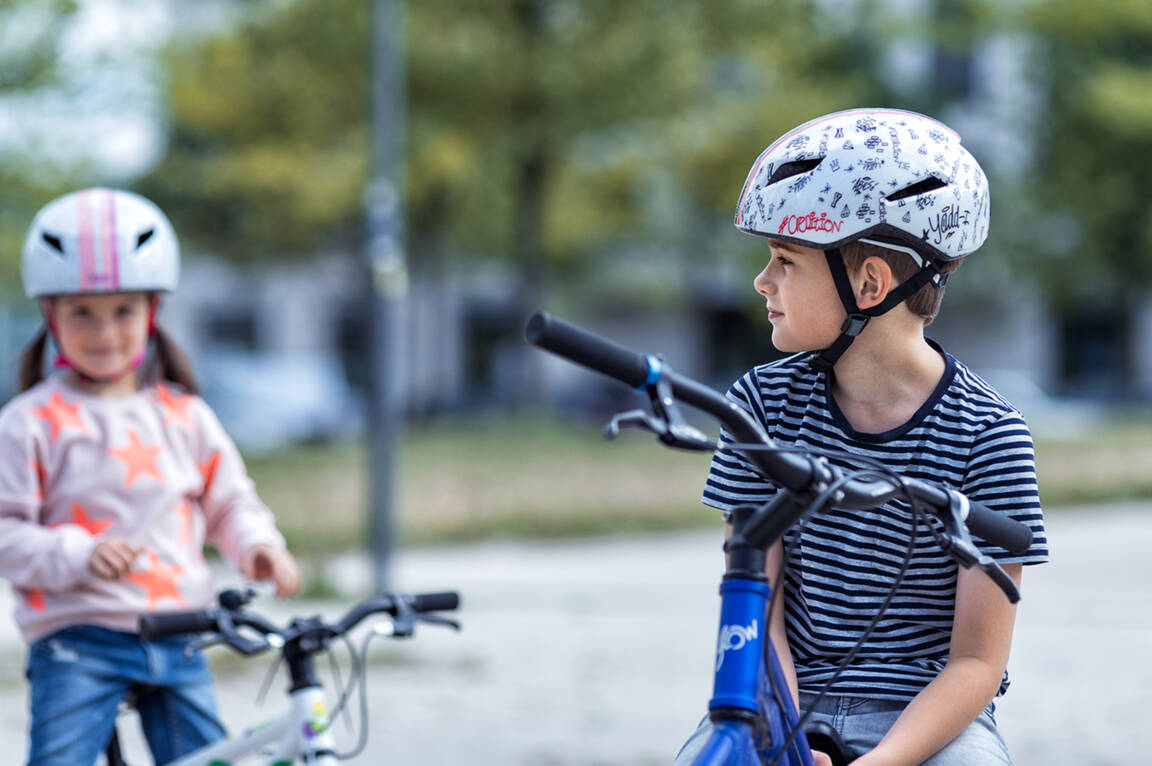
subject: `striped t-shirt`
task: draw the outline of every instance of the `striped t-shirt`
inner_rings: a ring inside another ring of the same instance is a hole
[[[755,368],[734,384],[727,395],[750,412],[774,441],[783,446],[842,451],[877,461],[906,476],[957,488],[974,500],[1032,526],[1033,545],[1025,555],[1013,555],[973,536],[977,546],[1003,563],[1037,564],[1047,560],[1048,550],[1037,488],[1032,437],[1020,413],[962,364],[946,353],[946,371],[930,397],[906,424],[880,434],[859,433],[847,422],[830,393],[830,376],[811,370],[807,353]],[[790,566],[784,579],[787,633],[801,691],[818,692],[826,685],[876,613],[896,581],[914,526],[906,501],[895,500],[871,511],[828,511],[784,536]],[[835,695],[910,700],[937,675],[947,661],[956,595],[957,565],[940,549],[923,521],[917,526],[912,564],[888,611],[850,666],[828,690]],[[767,501],[777,489],[753,470],[743,456],[728,447],[732,439],[725,432],[711,467],[702,501],[721,510]],[[842,469],[864,468],[864,461],[835,456],[830,461]],[[1008,687],[1007,672],[999,693]]]

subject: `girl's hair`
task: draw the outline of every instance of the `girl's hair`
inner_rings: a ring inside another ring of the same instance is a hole
[[[164,380],[178,384],[191,394],[199,394],[199,386],[185,355],[167,333],[157,324],[152,338],[153,352],[140,369],[140,380],[148,382]],[[49,336],[49,327],[45,324],[24,349],[21,354],[20,375],[20,391],[26,391],[44,380],[45,355]]]
[[[23,348],[20,358],[20,365],[19,382],[21,391],[26,391],[33,387],[44,379],[44,359],[49,333],[48,326],[45,324],[28,344]]]

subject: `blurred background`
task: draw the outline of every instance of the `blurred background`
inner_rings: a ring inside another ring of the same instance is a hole
[[[413,542],[643,524],[676,526],[702,518],[694,506],[702,474],[644,445],[604,451],[591,437],[606,412],[635,404],[627,391],[531,350],[521,339],[525,317],[542,307],[645,351],[663,353],[677,368],[723,388],[751,365],[773,357],[769,326],[749,282],[767,256],[763,242],[736,232],[729,221],[746,172],[763,147],[786,129],[825,112],[864,104],[926,111],[955,127],[989,173],[993,191],[992,238],[951,284],[945,309],[929,333],[1001,389],[1028,417],[1038,435],[1047,505],[1152,493],[1131,450],[1152,449],[1142,425],[1152,392],[1152,18],[1146,4],[955,0],[493,0],[390,0],[3,0],[0,11],[0,397],[13,394],[17,353],[40,322],[18,279],[20,244],[34,211],[61,192],[97,184],[135,189],[156,201],[174,222],[185,252],[181,289],[168,300],[161,318],[187,350],[213,405],[253,463],[253,472],[296,540],[318,550],[362,543],[369,492],[365,440],[372,386],[371,189],[382,168],[395,180],[401,214],[393,226],[405,255],[391,363],[404,428],[395,442],[398,540]],[[372,40],[391,57],[392,90],[383,101]],[[653,472],[639,482],[621,467]],[[321,504],[324,527],[308,528]]]
[[[721,388],[773,354],[769,325],[750,283],[767,258],[765,244],[732,228],[733,207],[752,161],[781,132],[822,113],[881,104],[926,112],[955,127],[991,177],[992,237],[950,283],[944,311],[928,332],[1020,406],[1035,430],[1043,501],[1052,513],[1064,506],[1152,496],[1152,249],[1152,4],[1072,0],[392,0],[0,0],[0,401],[14,394],[16,357],[41,320],[20,288],[18,255],[34,211],[62,192],[94,184],[130,188],[156,201],[174,222],[185,254],[181,284],[160,317],[190,355],[209,400],[244,451],[258,487],[311,572],[314,593],[330,588],[322,562],[369,544],[373,321],[388,319],[399,427],[393,444],[396,545],[404,546],[506,537],[528,539],[717,524],[697,503],[708,461],[658,450],[639,436],[605,447],[597,434],[608,413],[640,405],[629,392],[532,350],[521,339],[526,316],[542,307],[643,351],[663,353],[676,368]],[[405,265],[387,285],[391,313],[379,311],[381,281],[371,267],[381,173],[392,174],[399,217],[388,223]]]

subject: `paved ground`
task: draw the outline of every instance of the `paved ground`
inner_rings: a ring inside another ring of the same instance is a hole
[[[497,544],[410,552],[398,557],[397,586],[408,590],[459,589],[464,597],[462,634],[429,628],[407,643],[376,641],[370,675],[372,729],[368,749],[354,763],[570,766],[641,766],[667,763],[704,711],[709,690],[719,559],[719,530],[566,544]],[[1027,570],[1011,666],[1014,682],[997,715],[1019,766],[1062,766],[1132,762],[1132,744],[1147,723],[1141,707],[1152,695],[1152,557],[1143,552],[1152,532],[1152,508],[1127,506],[1054,514],[1049,521],[1054,563]],[[280,702],[273,693],[262,711],[253,705],[265,665],[262,659],[245,664],[216,654],[221,704],[234,728],[274,715]],[[19,674],[23,654],[12,629],[0,631],[0,730],[15,752],[4,762],[23,762],[26,695]],[[343,583],[367,582],[363,562],[348,560],[335,573]],[[338,615],[338,604],[293,604],[297,612]],[[132,721],[126,724],[129,751],[140,752]]]

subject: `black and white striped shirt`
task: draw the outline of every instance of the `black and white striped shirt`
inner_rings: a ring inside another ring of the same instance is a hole
[[[1016,556],[973,537],[980,548],[1000,561],[1033,564],[1047,561],[1048,551],[1035,474],[1033,442],[1021,414],[967,368],[946,353],[946,371],[932,395],[906,424],[881,434],[858,433],[850,426],[830,394],[830,376],[810,370],[808,353],[751,369],[727,394],[754,416],[773,440],[782,445],[844,452],[879,461],[905,476],[953,486],[984,505],[1030,525],[1035,536],[1030,551]],[[831,511],[811,519],[800,531],[794,528],[784,537],[790,565],[785,578],[788,636],[801,690],[815,693],[825,686],[875,614],[895,582],[914,528],[907,503],[898,499],[871,511]],[[916,529],[913,561],[892,604],[849,668],[828,691],[836,695],[909,700],[936,676],[947,661],[956,595],[957,565],[939,549],[924,522]],[[732,439],[724,433],[702,496],[704,503],[722,510],[766,501],[777,489],[752,470],[742,455],[727,447]],[[844,469],[865,467],[864,462],[838,456],[830,461]],[[999,693],[1008,687],[1007,673]]]

